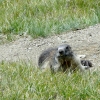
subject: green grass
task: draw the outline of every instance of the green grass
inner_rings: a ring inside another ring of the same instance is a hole
[[[93,25],[100,22],[100,0],[0,0],[0,33],[9,34],[21,34],[25,33],[29,34],[34,37],[42,36],[44,37],[48,35],[56,34],[56,33],[58,34],[65,31],[78,29],[86,27],[90,25]]]
[[[91,72],[93,73],[86,72],[82,74],[83,73],[78,72],[74,73],[69,76],[67,75],[69,74],[60,73],[54,74],[52,75],[49,71],[45,72],[42,72],[34,67],[29,63],[27,64],[23,62],[11,63],[7,63],[4,62],[0,63],[0,100],[100,100],[100,73],[99,71]]]
[[[65,31],[78,29],[93,25],[100,22],[100,0],[0,0],[0,34],[3,34],[2,33],[7,35],[7,40],[13,40],[13,39],[16,34],[23,35],[25,32],[35,38],[41,36],[45,37],[49,35],[58,34]],[[59,73],[52,75],[49,71],[45,72],[42,72],[34,67],[31,63],[17,62],[9,63],[3,62],[1,63],[0,64],[0,100],[100,100],[100,72],[98,71],[90,73],[88,72],[83,73],[77,72],[74,73],[69,76],[67,75],[69,74]],[[1,36],[0,45],[2,41],[4,42]]]

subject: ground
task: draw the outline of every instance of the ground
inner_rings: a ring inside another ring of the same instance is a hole
[[[82,54],[86,55],[86,59],[88,59],[92,62],[94,66],[99,68],[100,62],[100,24],[97,25],[88,27],[88,28],[75,31],[67,32],[65,32],[60,35],[54,35],[50,37],[44,38],[33,39],[32,37],[28,36],[20,37],[16,40],[8,43],[4,43],[0,45],[0,61],[20,61],[18,60],[32,61],[35,66],[37,66],[37,63],[39,55],[42,51],[49,47],[52,47],[61,44],[66,43],[70,45],[76,54]],[[4,40],[0,40],[1,43]],[[0,38],[4,37],[2,36],[2,34]]]

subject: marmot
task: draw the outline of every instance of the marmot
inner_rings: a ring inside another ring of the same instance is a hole
[[[67,44],[64,44],[57,47],[51,48],[50,48],[42,52],[42,53],[39,57],[38,62],[39,68],[42,69],[50,68],[52,72],[62,71],[64,72],[68,70],[66,69],[71,69],[69,70],[74,71],[76,69],[80,69],[81,71],[85,71],[84,70],[89,68],[92,67],[92,63],[88,60],[82,60],[76,55],[74,53],[71,48],[71,46]]]

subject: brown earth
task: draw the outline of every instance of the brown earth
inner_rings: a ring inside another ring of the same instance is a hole
[[[61,35],[55,35],[50,37],[44,38],[33,39],[29,36],[20,37],[16,40],[8,43],[4,43],[0,45],[0,61],[20,61],[18,60],[32,61],[37,67],[37,62],[39,54],[43,51],[41,50],[45,50],[46,48],[56,46],[60,44],[66,43],[72,46],[72,48],[76,54],[82,54],[86,55],[86,59],[89,59],[94,65],[95,66],[99,68],[100,64],[100,24],[97,25],[88,27],[88,28],[80,30],[62,33]],[[0,40],[1,43],[4,40]],[[2,39],[2,35],[0,38],[1,39]]]

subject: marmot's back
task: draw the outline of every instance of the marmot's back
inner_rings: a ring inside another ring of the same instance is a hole
[[[42,66],[43,63],[47,61],[51,61],[54,57],[56,53],[57,49],[56,47],[54,48],[50,48],[42,52],[43,53],[39,56],[38,65],[41,66]]]

